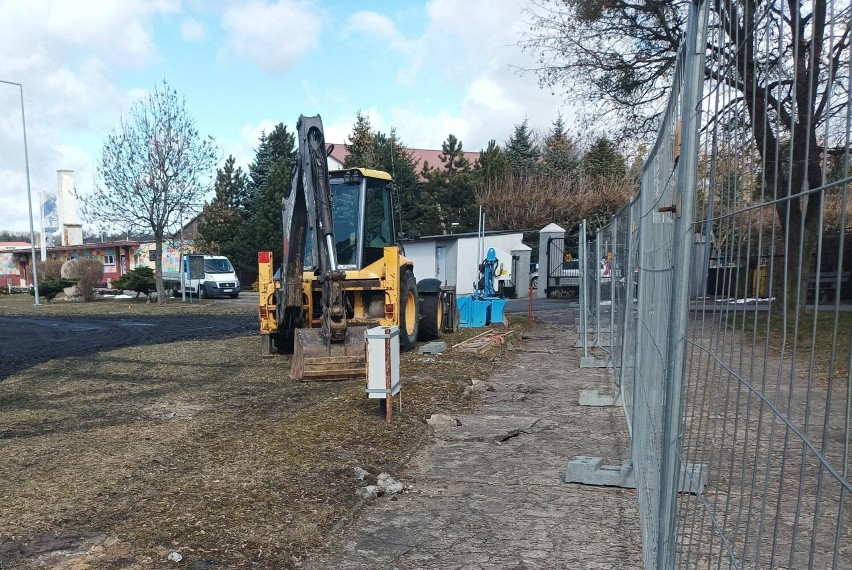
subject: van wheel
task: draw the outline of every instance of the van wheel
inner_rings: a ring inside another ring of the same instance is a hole
[[[446,298],[441,292],[430,294],[423,294],[420,299],[420,305],[421,317],[419,325],[418,340],[425,341],[430,341],[440,339],[443,333]]]
[[[400,319],[399,327],[400,331],[400,346],[402,351],[407,351],[414,348],[418,336],[419,320],[419,299],[416,281],[411,271],[405,271],[402,276],[399,295],[400,303],[399,309]]]

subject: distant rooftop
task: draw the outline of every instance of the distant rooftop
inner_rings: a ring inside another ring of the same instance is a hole
[[[410,155],[414,161],[419,174],[426,162],[432,168],[444,169],[444,163],[440,160],[440,156],[444,152],[440,149],[426,149],[408,148],[404,148]],[[327,143],[326,147],[334,146],[330,155],[333,160],[342,165],[345,161],[348,154],[346,143]],[[480,158],[480,152],[471,152],[465,151],[464,155],[470,162],[472,166],[476,160]]]

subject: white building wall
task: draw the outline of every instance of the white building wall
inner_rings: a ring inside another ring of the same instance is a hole
[[[426,278],[436,278],[435,271],[436,266],[435,261],[435,240],[419,240],[421,241],[408,242],[404,243],[404,255],[414,263],[414,273],[415,277],[418,281]]]
[[[461,295],[473,293],[479,270],[478,268],[489,248],[494,248],[498,259],[506,274],[498,279],[507,281],[511,280],[512,259],[511,251],[523,246],[521,233],[486,236],[484,251],[480,257],[478,250],[478,240],[475,236],[437,239],[422,239],[404,243],[405,256],[413,261],[415,277],[418,281],[427,278],[437,278],[437,249],[440,245],[446,248],[446,261],[443,284],[456,287],[457,294]],[[523,283],[522,289],[528,285]],[[499,286],[495,282],[495,289]]]

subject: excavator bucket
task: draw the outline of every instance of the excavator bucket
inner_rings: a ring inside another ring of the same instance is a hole
[[[365,335],[366,327],[349,326],[346,331],[345,342],[331,343],[319,328],[310,328],[296,329],[295,333],[293,358],[290,377],[295,380],[308,381],[344,380],[366,377],[366,344]]]

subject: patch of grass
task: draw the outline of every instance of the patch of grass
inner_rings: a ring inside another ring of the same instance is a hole
[[[190,314],[240,314],[257,312],[257,305],[253,303],[219,302],[211,300],[184,302],[176,298],[170,298],[160,306],[156,302],[148,303],[143,295],[138,299],[124,299],[104,298],[93,302],[67,301],[59,298],[47,304],[42,298],[40,306],[34,306],[34,296],[27,294],[15,294],[13,295],[0,295],[0,316],[35,315],[84,315],[107,314],[173,315]]]
[[[822,311],[816,312],[809,310],[789,314],[785,320],[781,315],[769,313],[746,313],[738,322],[736,328],[741,331],[745,338],[755,338],[759,347],[768,339],[769,346],[777,353],[784,352],[786,358],[790,358],[795,349],[797,361],[801,366],[813,361],[814,372],[826,377],[833,368],[833,378],[845,378],[848,372],[848,362],[852,337],[852,313],[844,311]]]
[[[486,379],[501,362],[503,348],[479,356],[453,352],[424,356],[412,352],[402,355],[403,411],[395,407],[392,425],[379,416],[377,401],[365,398],[363,381],[302,383],[289,380],[290,357],[260,358],[259,336],[242,337],[120,349],[85,357],[56,360],[25,371],[0,383],[0,460],[0,535],[7,541],[26,541],[41,536],[88,532],[116,538],[121,547],[120,561],[101,559],[97,567],[120,567],[152,557],[155,567],[171,549],[181,551],[186,565],[204,561],[230,567],[291,568],[309,551],[322,547],[326,533],[356,503],[354,466],[398,474],[399,461],[422,439],[425,419],[437,411],[452,413],[472,408],[475,399],[465,390],[472,378]],[[478,333],[482,329],[466,329],[445,338],[449,346]],[[16,567],[37,566],[33,560],[17,559]],[[167,309],[192,310],[208,306],[185,307],[173,302]],[[143,302],[141,310],[160,310]],[[521,318],[511,326],[524,328]]]

